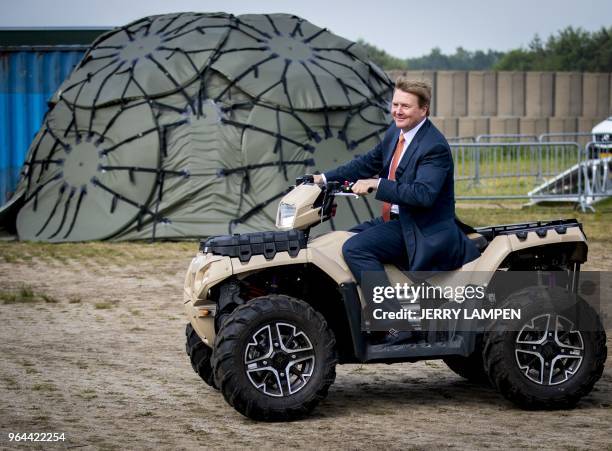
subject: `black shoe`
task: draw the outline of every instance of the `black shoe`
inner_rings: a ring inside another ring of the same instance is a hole
[[[412,332],[408,331],[397,331],[392,329],[388,332],[383,334],[379,337],[377,337],[372,340],[372,344],[391,346],[400,345],[408,343],[414,341],[415,336]]]

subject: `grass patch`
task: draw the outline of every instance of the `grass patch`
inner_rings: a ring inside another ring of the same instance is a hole
[[[40,384],[35,384],[32,388],[33,391],[50,392],[52,392],[57,391],[57,387],[54,384],[50,383],[38,383]]]
[[[87,389],[83,390],[79,393],[76,395],[83,399],[88,400],[94,399],[98,397],[98,396],[95,390],[91,389]]]
[[[2,376],[2,381],[5,383],[6,387],[10,390],[14,390],[19,388],[19,384],[18,384],[17,380],[10,376]]]
[[[153,257],[159,258],[160,256],[175,257],[187,254],[194,254],[197,250],[197,240],[170,243],[166,242],[147,243],[143,242],[100,242],[96,241],[80,243],[57,243],[25,242],[12,241],[0,242],[0,258],[9,263],[29,262],[36,260],[55,261],[62,264],[73,262],[84,263],[88,266],[135,262]]]
[[[24,299],[31,299],[35,298],[33,290],[30,287],[24,286],[20,288],[19,292],[19,296]]]
[[[77,424],[81,422],[82,420],[83,419],[76,417],[72,417],[74,418],[64,418],[63,421],[70,424]]]
[[[43,294],[40,295],[42,300],[47,303],[51,303],[55,304],[59,303],[59,300],[49,295]]]
[[[50,417],[45,415],[37,415],[32,418],[32,420],[34,424],[41,423],[47,423],[50,419]]]
[[[94,308],[100,310],[105,310],[114,308],[116,306],[116,302],[110,301],[107,301],[103,302],[98,302],[94,304]]]
[[[28,304],[44,302],[44,303],[57,304],[60,302],[58,299],[48,294],[34,291],[31,287],[25,285],[20,287],[17,291],[0,291],[0,302],[4,304]]]
[[[30,287],[26,286],[22,286],[16,291],[0,291],[0,299],[3,304],[26,304],[30,303],[39,302],[43,299],[36,295]]]

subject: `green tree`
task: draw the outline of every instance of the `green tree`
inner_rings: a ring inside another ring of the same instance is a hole
[[[506,70],[527,71],[534,70],[534,64],[535,56],[533,53],[523,49],[515,49],[507,52],[493,68],[495,70]]]
[[[489,49],[485,52],[481,50],[471,51],[458,47],[453,54],[444,54],[439,47],[434,47],[429,54],[415,58],[402,59],[391,55],[359,38],[358,43],[365,49],[367,56],[384,70],[402,69],[421,70],[509,70],[532,71],[569,71],[612,72],[612,27],[605,28],[592,32],[570,26],[549,37],[544,41],[536,34],[526,48],[513,49],[505,53]]]
[[[384,70],[393,70],[398,69],[403,70],[407,69],[406,61],[390,55],[385,51],[367,42],[360,38],[357,42],[365,49],[368,58]]]
[[[439,47],[434,47],[429,54],[421,57],[407,59],[408,68],[416,70],[486,70],[491,68],[504,54],[490,49],[485,52],[481,50],[473,51],[468,51],[461,47],[457,48],[454,54],[447,55],[442,53]]]
[[[612,28],[603,28],[594,32],[589,32],[579,28],[575,29],[570,26],[549,37],[544,44],[537,34],[529,44],[527,49],[517,49],[509,52],[493,67],[497,70],[527,70],[608,72],[612,71]]]

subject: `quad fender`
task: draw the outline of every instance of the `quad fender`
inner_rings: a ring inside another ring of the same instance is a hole
[[[196,257],[192,259],[185,278],[184,287],[184,302],[192,302],[197,303],[198,300],[205,299],[207,291],[214,285],[232,275],[232,265],[229,257],[214,255],[210,254],[198,253]]]
[[[248,262],[242,262],[237,258],[231,258],[231,262],[232,274],[237,275],[243,275],[246,273],[254,272],[269,268],[276,267],[282,268],[284,266],[308,263],[307,253],[307,249],[301,249],[295,257],[291,257],[287,252],[277,252],[273,259],[268,260],[262,255],[253,255]]]
[[[556,230],[552,229],[547,230],[545,236],[540,236],[534,231],[529,231],[525,239],[519,239],[516,234],[500,235],[494,238],[479,258],[460,269],[462,270],[477,271],[494,271],[500,268],[509,255],[514,253],[518,253],[531,248],[541,248],[544,246],[567,243],[574,244],[574,246],[566,246],[567,252],[571,252],[575,255],[567,255],[570,259],[580,263],[586,261],[586,252],[588,247],[586,242],[586,238],[579,227],[573,227],[567,229],[564,233],[560,234]]]
[[[519,239],[515,234],[501,235],[496,236],[488,245],[479,258],[468,263],[455,271],[442,273],[431,278],[429,282],[435,285],[454,286],[471,284],[476,285],[488,285],[494,277],[498,269],[508,268],[514,259],[521,258],[528,264],[534,263],[531,254],[541,256],[547,254],[552,255],[559,261],[563,260],[573,263],[582,263],[586,261],[588,247],[585,236],[579,227],[571,227],[561,234],[550,228],[544,236],[540,236],[534,231],[527,232],[525,239]]]
[[[345,241],[353,235],[353,233],[341,231],[335,231],[316,238],[309,242],[307,248],[301,249],[295,257],[291,257],[287,252],[278,252],[273,259],[268,260],[262,255],[253,255],[248,262],[242,262],[237,258],[230,258],[232,275],[242,275],[267,269],[291,265],[312,264],[319,268],[339,285],[346,283],[356,283],[342,255],[342,247]]]
[[[206,300],[208,290],[221,281],[233,275],[243,275],[271,268],[311,263],[315,265],[335,281],[338,285],[355,281],[342,256],[342,245],[353,234],[348,232],[333,232],[311,240],[306,249],[301,249],[296,256],[292,257],[286,252],[277,252],[273,259],[266,259],[264,255],[253,255],[248,261],[243,262],[238,258],[233,258],[200,253],[197,257],[193,259],[186,276],[184,297],[186,303],[190,300],[197,304],[199,300]]]
[[[319,268],[335,281],[339,285],[356,282],[342,255],[342,246],[354,233],[343,231],[338,231],[329,233],[312,240],[309,244],[307,249],[309,262],[313,264]]]

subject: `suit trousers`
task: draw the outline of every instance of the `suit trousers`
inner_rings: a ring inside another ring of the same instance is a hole
[[[399,219],[393,219],[387,222],[383,221],[382,217],[359,224],[349,231],[358,233],[345,242],[342,249],[344,258],[366,298],[371,305],[372,294],[375,286],[390,286],[390,282],[384,270],[384,263],[394,264],[402,268],[408,268],[408,257]],[[383,301],[380,307],[388,311],[397,311],[402,308],[398,301],[394,298]]]

